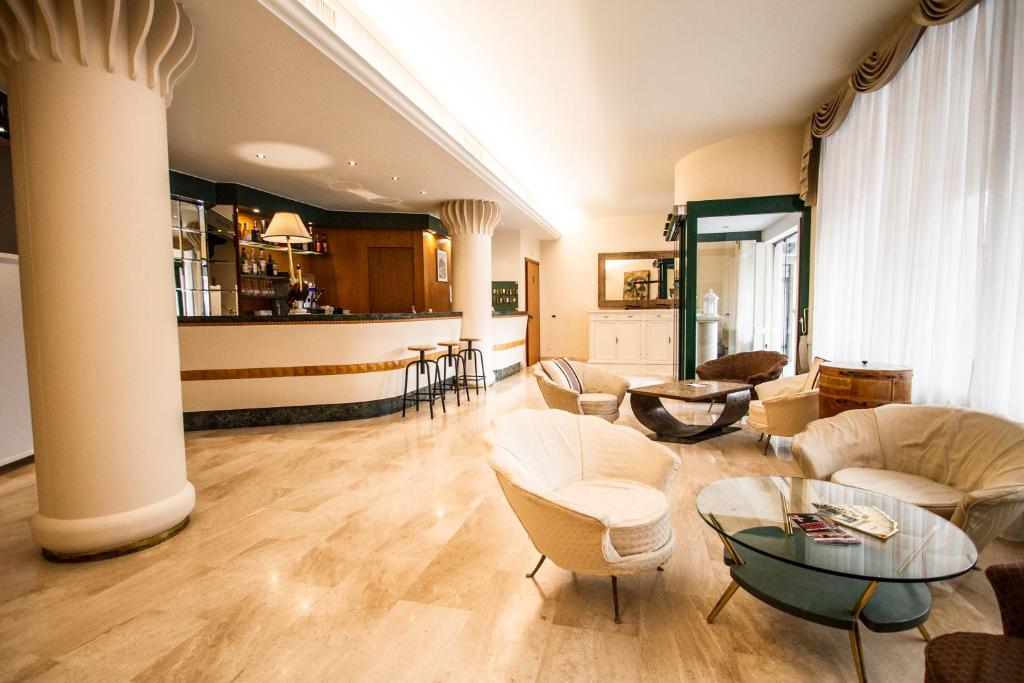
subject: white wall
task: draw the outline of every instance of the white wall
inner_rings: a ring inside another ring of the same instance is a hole
[[[492,240],[492,281],[516,281],[519,285],[518,294],[519,298],[518,309],[525,310],[525,258],[541,262],[541,244],[540,240],[524,231],[500,228],[494,232]]]
[[[541,260],[541,356],[546,357],[566,356],[585,360],[588,356],[588,311],[597,310],[597,253],[637,251],[658,251],[671,250],[673,245],[665,241],[662,234],[666,214],[646,214],[595,219],[584,223],[574,232],[563,235],[560,239],[540,242]]]
[[[20,292],[18,257],[12,254],[0,254],[0,347],[0,437],[0,466],[32,454],[33,450],[26,361]]]

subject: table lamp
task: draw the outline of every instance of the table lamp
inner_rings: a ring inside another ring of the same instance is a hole
[[[292,252],[292,244],[307,244],[312,242],[312,238],[299,215],[292,212],[276,212],[273,217],[263,237],[264,241],[272,243],[283,243],[287,245],[289,261],[289,280],[294,282],[294,266]]]

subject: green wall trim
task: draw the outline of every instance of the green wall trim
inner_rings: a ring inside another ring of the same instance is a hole
[[[751,240],[760,242],[762,235],[760,231],[738,231],[736,232],[699,234],[697,238],[698,243],[713,242],[743,241],[747,241]]]
[[[263,215],[271,216],[278,211],[297,212],[303,220],[323,228],[394,229],[431,230],[440,236],[447,237],[449,233],[438,217],[420,213],[333,211],[236,183],[220,183],[170,170],[170,190],[173,195],[202,201],[209,207],[218,204],[233,205],[248,209],[258,208]]]
[[[806,328],[805,312],[809,305],[809,292],[811,209],[796,195],[774,195],[768,196],[696,201],[687,202],[684,228],[680,233],[680,245],[681,289],[679,325],[679,379],[694,378],[696,364],[697,268],[698,222],[700,218],[708,217],[797,212],[801,212],[800,237],[800,251],[798,287],[798,301],[801,332]]]

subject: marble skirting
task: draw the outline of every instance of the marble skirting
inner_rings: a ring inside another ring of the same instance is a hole
[[[187,412],[183,414],[185,431],[225,429],[366,419],[400,412],[402,408],[402,396],[396,396],[385,399],[347,403],[276,407]],[[495,381],[500,381],[520,372],[521,363],[495,371]],[[447,401],[454,406],[454,396],[446,396]],[[415,405],[408,405],[407,411],[415,411]],[[427,409],[422,404],[420,410]]]

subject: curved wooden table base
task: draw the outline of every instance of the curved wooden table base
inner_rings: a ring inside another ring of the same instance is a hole
[[[727,394],[725,398],[724,408],[712,424],[698,425],[683,423],[669,413],[658,397],[636,393],[630,393],[630,404],[636,418],[640,423],[654,432],[650,437],[654,440],[686,444],[695,443],[722,435],[740,429],[731,426],[742,418],[747,412],[750,400],[750,390],[742,390]]]

